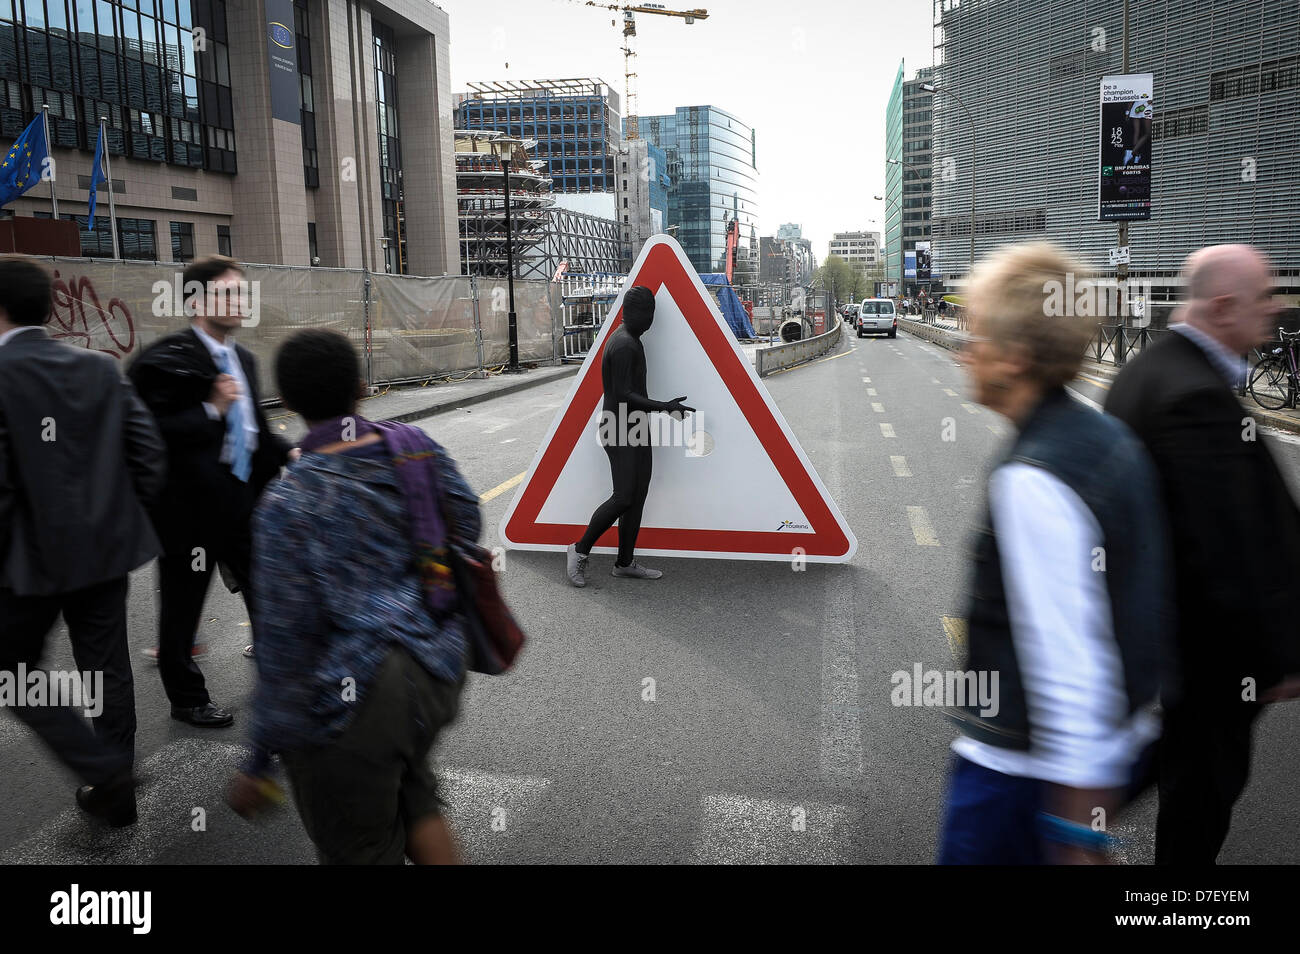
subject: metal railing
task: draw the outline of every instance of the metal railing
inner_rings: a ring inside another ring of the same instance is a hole
[[[1122,366],[1165,333],[1167,329],[1138,328],[1124,325],[1099,325],[1089,345],[1088,354],[1099,364],[1108,362],[1118,367]]]

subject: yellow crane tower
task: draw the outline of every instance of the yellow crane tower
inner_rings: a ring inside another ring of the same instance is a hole
[[[624,112],[626,119],[626,140],[634,140],[639,138],[636,97],[636,75],[631,61],[636,56],[633,39],[636,35],[635,13],[641,13],[677,17],[683,19],[687,25],[692,24],[698,19],[707,19],[709,14],[704,8],[685,11],[670,10],[658,4],[626,5],[601,3],[596,0],[586,0],[586,6],[623,12],[623,44],[621,48],[625,58],[625,95]]]

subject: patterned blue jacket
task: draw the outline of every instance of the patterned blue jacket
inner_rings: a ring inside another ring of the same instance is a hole
[[[395,469],[377,444],[348,454],[306,453],[261,495],[253,520],[253,615],[258,681],[254,696],[251,735],[254,755],[245,769],[255,775],[264,772],[272,754],[325,744],[345,730],[391,646],[402,645],[436,678],[454,682],[464,674],[467,649],[462,617],[456,612],[438,622],[428,611],[413,560],[406,507]],[[450,529],[462,541],[477,541],[481,530],[479,500],[440,445],[436,456],[443,511]]]

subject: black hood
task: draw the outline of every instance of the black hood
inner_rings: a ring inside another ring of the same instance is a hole
[[[623,325],[633,337],[640,338],[653,324],[655,305],[654,293],[646,286],[633,286],[624,297],[623,308]]]

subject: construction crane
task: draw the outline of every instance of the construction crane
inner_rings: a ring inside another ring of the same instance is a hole
[[[633,39],[636,35],[635,14],[640,13],[677,17],[683,19],[688,26],[698,19],[708,19],[709,13],[703,9],[684,11],[669,10],[658,4],[634,5],[624,5],[601,3],[594,0],[588,0],[582,5],[623,12],[623,44],[621,48],[625,59],[625,98],[624,108],[626,120],[625,138],[630,141],[639,138],[636,96],[636,73],[631,62],[636,55]]]

